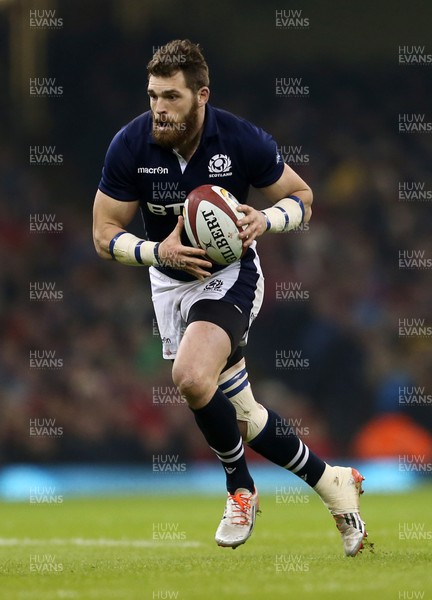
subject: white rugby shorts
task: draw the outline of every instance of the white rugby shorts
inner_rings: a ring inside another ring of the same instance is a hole
[[[189,312],[193,304],[200,300],[223,300],[231,303],[249,318],[249,326],[256,317],[262,305],[264,290],[264,280],[258,256],[252,246],[242,259],[222,269],[204,280],[196,280],[189,282],[184,282],[168,277],[153,267],[149,268],[152,298],[163,348],[163,358],[168,359],[174,359],[186,327]],[[249,327],[240,341],[240,345],[246,345]]]

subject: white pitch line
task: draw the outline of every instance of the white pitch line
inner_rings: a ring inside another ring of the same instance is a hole
[[[111,547],[140,547],[144,548],[151,547],[198,547],[202,545],[199,541],[175,541],[169,540],[163,541],[145,540],[118,540],[101,538],[97,539],[71,538],[61,539],[62,538],[41,539],[21,538],[23,539],[13,538],[0,538],[0,546],[8,547],[13,546],[36,546],[43,545],[66,546],[88,546]]]

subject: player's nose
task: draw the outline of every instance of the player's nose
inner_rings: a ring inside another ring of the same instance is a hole
[[[162,114],[166,114],[167,111],[165,103],[163,99],[162,98],[158,98],[155,103],[154,110],[158,115]]]

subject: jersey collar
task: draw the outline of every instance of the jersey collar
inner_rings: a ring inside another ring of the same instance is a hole
[[[202,137],[206,139],[217,136],[219,132],[218,126],[216,118],[215,109],[211,105],[207,103],[205,116],[204,129]]]

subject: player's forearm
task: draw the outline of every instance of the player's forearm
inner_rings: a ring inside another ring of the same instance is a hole
[[[99,227],[94,226],[93,231],[93,240],[96,251],[99,257],[108,260],[114,260],[109,250],[110,241],[112,240],[115,235],[124,230],[117,225],[106,224],[106,225]]]
[[[123,264],[134,266],[149,266],[159,264],[158,251],[158,244],[154,242],[145,241],[130,233],[116,225],[106,224],[104,227],[94,230],[94,242],[97,253],[101,258],[109,260],[115,260]]]

